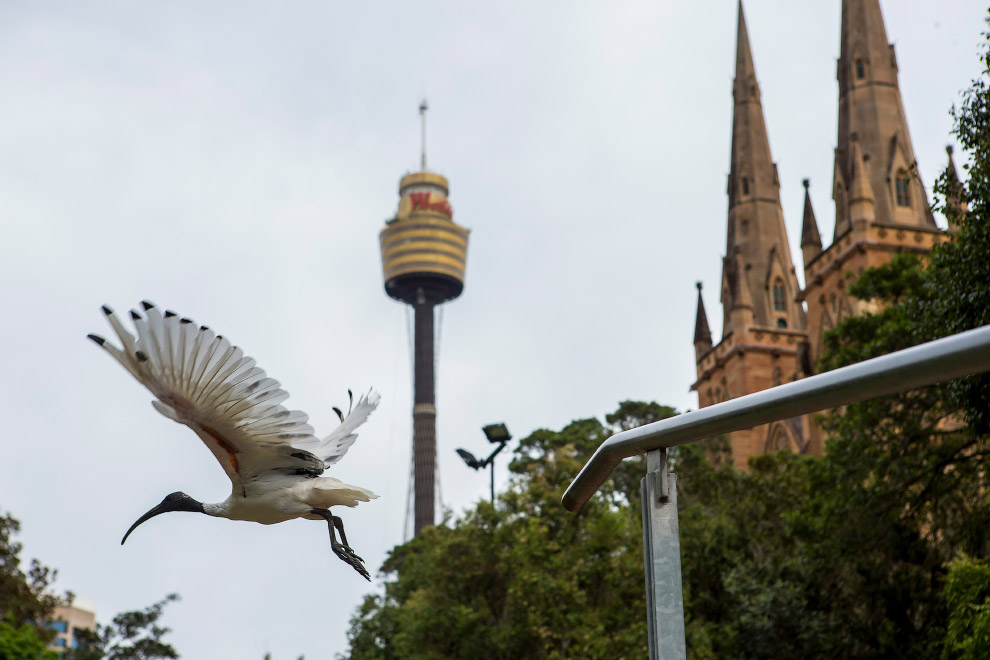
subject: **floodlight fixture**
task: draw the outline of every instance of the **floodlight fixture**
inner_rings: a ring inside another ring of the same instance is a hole
[[[475,470],[490,467],[490,490],[492,503],[494,503],[494,460],[496,456],[512,438],[504,422],[482,426],[483,432],[490,443],[498,445],[486,459],[480,460],[469,451],[459,448],[455,450],[467,466]]]
[[[490,443],[506,443],[512,439],[510,434],[505,424],[504,423],[488,424],[482,428],[483,432]]]
[[[471,453],[463,449],[459,448],[455,450],[469,468],[476,470],[480,468],[484,467],[484,462],[479,460]]]

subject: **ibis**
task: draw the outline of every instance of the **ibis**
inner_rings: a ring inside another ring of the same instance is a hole
[[[162,415],[192,429],[214,455],[233,484],[230,496],[220,503],[203,503],[182,492],[173,492],[141,517],[127,531],[120,544],[142,523],[165,512],[182,511],[269,525],[297,518],[327,522],[333,553],[370,582],[364,562],[349,545],[341,518],[329,510],[336,505],[352,507],[378,497],[370,491],[322,474],[341,459],[356,440],[356,429],[366,421],[381,399],[374,389],[352,401],[347,414],[334,407],[341,424],[323,439],[316,436],[306,413],[282,406],[289,394],[228,339],[171,311],[162,312],[153,304],[144,300],[141,312],[132,309],[130,314],[136,334],[130,332],[109,306],[102,309],[121,346],[117,346],[98,335],[87,335],[153,394],[152,406]]]

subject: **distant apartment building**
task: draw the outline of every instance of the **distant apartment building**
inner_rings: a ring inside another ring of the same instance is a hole
[[[58,633],[50,645],[51,649],[59,652],[76,647],[78,643],[76,636],[78,630],[93,630],[95,626],[95,608],[92,602],[87,599],[75,598],[70,606],[62,606],[56,607],[53,621],[48,625]]]

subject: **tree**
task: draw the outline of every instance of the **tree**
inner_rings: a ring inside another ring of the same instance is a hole
[[[32,560],[26,572],[21,568],[20,552],[23,546],[14,539],[20,531],[20,522],[7,513],[0,516],[0,617],[17,630],[24,624],[37,624],[49,621],[56,606],[67,602],[71,595],[59,596],[51,592],[50,588],[58,573],[43,565],[36,559]],[[44,643],[54,638],[54,631],[42,628],[35,632]]]
[[[576,516],[560,507],[560,488],[574,476],[590,453],[625,422],[647,422],[674,414],[671,408],[625,401],[609,420],[618,426],[607,426],[593,418],[575,421],[559,431],[538,430],[520,442],[509,468],[514,475],[509,490],[499,496],[495,506],[483,501],[459,518],[428,529],[412,541],[393,550],[381,570],[390,577],[383,594],[368,596],[351,621],[349,659],[425,658],[639,658],[646,652],[645,597],[643,586],[641,527],[638,497],[640,471],[635,480],[623,470]]]
[[[171,630],[159,625],[159,621],[167,604],[179,599],[178,595],[173,593],[143,610],[130,611],[117,614],[109,625],[97,624],[96,631],[80,630],[75,633],[80,646],[71,653],[70,660],[154,660],[179,658],[178,654],[172,646],[161,640]]]
[[[38,636],[36,628],[26,623],[18,625],[13,624],[10,619],[0,619],[0,657],[4,660],[59,660],[58,654],[52,651],[47,650],[45,641]]]
[[[973,559],[964,554],[952,562],[946,583],[946,592],[949,608],[949,622],[944,651],[942,656],[943,660],[985,660],[990,657],[990,562]]]

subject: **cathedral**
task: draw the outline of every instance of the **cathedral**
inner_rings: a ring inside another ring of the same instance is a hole
[[[898,84],[898,68],[893,45],[888,42],[879,0],[842,0],[840,54],[837,64],[838,95],[838,125],[832,189],[836,228],[827,246],[821,238],[805,179],[801,248],[804,288],[798,282],[783,217],[777,168],[772,156],[741,2],[739,7],[733,101],[726,238],[720,292],[723,320],[721,341],[713,344],[699,282],[694,340],[697,376],[693,386],[702,407],[812,375],[822,350],[823,334],[846,318],[869,310],[869,305],[848,295],[845,290],[865,269],[885,263],[897,252],[927,254],[935,243],[946,239],[946,233],[937,227],[919,175]],[[824,452],[824,437],[812,414],[729,434],[732,462],[744,470],[750,457],[783,449],[818,456]],[[949,149],[949,173],[956,174]]]

